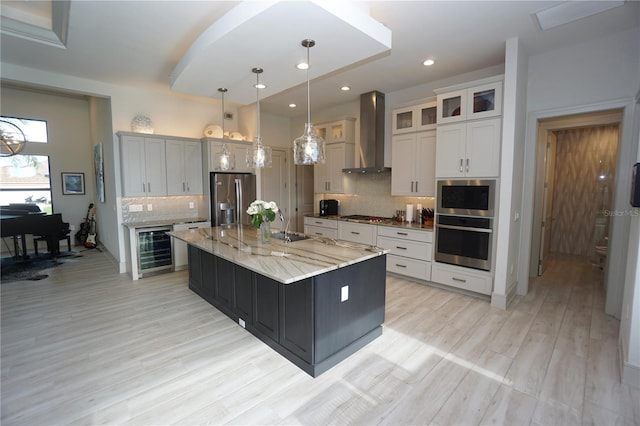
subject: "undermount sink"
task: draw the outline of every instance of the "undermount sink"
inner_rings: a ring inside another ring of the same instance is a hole
[[[305,235],[302,235],[294,233],[287,233],[286,236],[289,241],[292,242],[309,239],[309,237]],[[281,232],[276,232],[271,234],[271,237],[277,239],[281,240],[285,240],[285,236],[284,232],[280,231]]]

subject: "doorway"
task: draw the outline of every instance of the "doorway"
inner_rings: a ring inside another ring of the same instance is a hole
[[[287,150],[278,148],[272,148],[272,166],[261,170],[262,174],[261,187],[261,196],[264,201],[274,201],[284,216],[286,221],[294,219],[290,217],[290,210],[289,206],[290,202],[289,189],[288,185],[289,181],[288,159]],[[272,226],[275,228],[284,229],[287,223],[283,224],[277,217]]]
[[[530,269],[532,277],[544,274],[548,261],[554,254],[574,256],[593,262],[607,274],[608,250],[612,242],[609,238],[611,230],[611,212],[613,208],[621,124],[622,120],[622,109],[543,119],[538,121],[536,173],[534,194],[533,229],[531,244]]]

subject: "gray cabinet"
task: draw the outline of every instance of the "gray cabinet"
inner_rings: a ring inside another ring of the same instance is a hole
[[[178,195],[201,195],[203,191],[202,156],[201,142],[195,141],[176,139],[166,139],[165,144],[166,153],[167,187],[167,195],[171,196]]]
[[[124,197],[147,196],[167,196],[166,181],[165,150],[165,142],[164,138],[125,135],[121,135],[121,142],[120,146],[123,193]]]

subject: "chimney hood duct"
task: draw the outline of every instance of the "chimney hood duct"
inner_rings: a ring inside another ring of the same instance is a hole
[[[360,168],[346,168],[341,171],[347,173],[378,173],[391,170],[384,166],[384,148],[385,116],[385,95],[377,91],[365,93],[360,96],[360,145],[357,154],[360,160]]]

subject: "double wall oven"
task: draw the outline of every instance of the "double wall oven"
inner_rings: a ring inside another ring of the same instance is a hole
[[[440,180],[437,184],[437,199],[435,231],[435,261],[489,271],[491,271],[496,182],[495,180]]]

